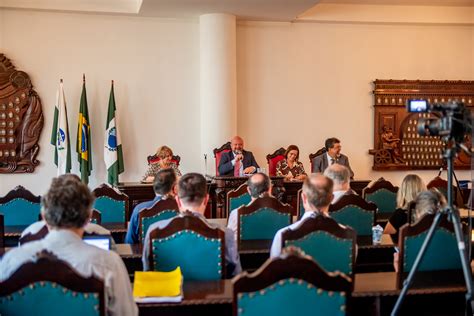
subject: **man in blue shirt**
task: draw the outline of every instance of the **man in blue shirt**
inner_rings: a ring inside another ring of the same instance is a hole
[[[139,213],[143,210],[151,207],[157,202],[163,199],[174,198],[174,191],[176,184],[177,177],[173,169],[164,169],[159,171],[156,175],[154,179],[153,188],[156,195],[154,199],[149,201],[143,202],[137,205],[134,209],[131,216],[130,221],[127,232],[125,238],[125,243],[132,244],[139,243]]]

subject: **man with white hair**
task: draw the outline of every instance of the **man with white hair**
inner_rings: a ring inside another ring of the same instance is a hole
[[[350,194],[358,194],[350,188],[350,171],[346,166],[339,164],[333,164],[324,170],[324,175],[333,180],[334,185],[333,190],[333,198],[331,204],[335,204],[342,196]]]

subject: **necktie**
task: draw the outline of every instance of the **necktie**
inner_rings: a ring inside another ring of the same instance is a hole
[[[333,158],[332,159],[331,157],[330,162],[332,166],[335,162],[335,159]]]
[[[234,175],[235,177],[239,177],[240,175],[240,167],[241,163],[239,159],[238,161],[235,162],[234,169]]]

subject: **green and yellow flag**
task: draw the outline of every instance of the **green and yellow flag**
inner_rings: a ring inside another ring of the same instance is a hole
[[[85,74],[83,77],[83,84],[80,105],[78,120],[78,126],[76,148],[78,156],[79,167],[81,174],[81,179],[84,183],[88,184],[89,177],[91,173],[92,167],[91,135],[90,124],[88,112],[87,98],[86,94],[85,79]]]

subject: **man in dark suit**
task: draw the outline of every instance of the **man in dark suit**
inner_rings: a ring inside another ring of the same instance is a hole
[[[245,174],[252,174],[256,172],[259,166],[251,152],[243,150],[244,143],[242,138],[238,136],[234,136],[231,141],[231,151],[222,154],[221,159],[219,163],[218,169],[220,176],[242,176]]]
[[[315,157],[312,162],[312,173],[323,173],[327,167],[335,163],[346,166],[349,170],[350,174],[350,178],[353,180],[354,174],[350,166],[348,157],[340,153],[342,147],[339,139],[335,138],[328,138],[325,143],[326,152],[322,153],[322,154]]]

